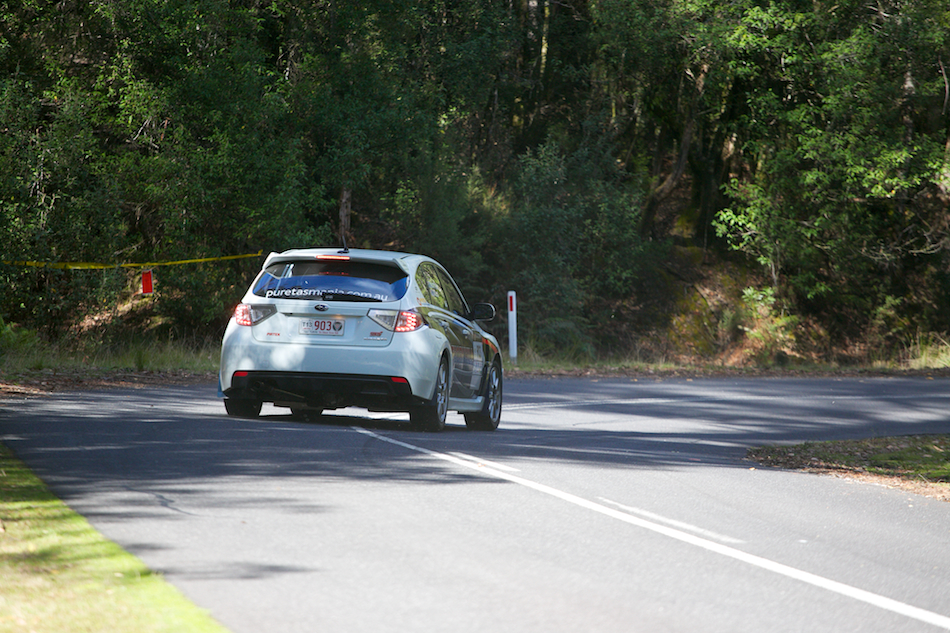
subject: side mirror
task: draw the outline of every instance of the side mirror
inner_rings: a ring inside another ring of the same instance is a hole
[[[494,319],[496,314],[494,306],[488,303],[481,303],[479,304],[475,304],[472,308],[470,319],[474,321],[490,321]]]

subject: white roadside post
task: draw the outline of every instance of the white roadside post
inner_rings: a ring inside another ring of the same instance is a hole
[[[515,291],[508,291],[507,295],[508,301],[508,308],[509,352],[510,358],[513,365],[517,365],[517,324],[516,295]]]

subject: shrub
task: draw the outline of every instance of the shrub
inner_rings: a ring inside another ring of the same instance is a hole
[[[777,300],[772,288],[758,289],[750,287],[743,292],[743,304],[750,318],[749,324],[743,327],[747,337],[753,344],[749,352],[759,364],[769,364],[787,358],[787,352],[793,348],[795,343],[794,329],[798,323],[797,317],[775,311]]]
[[[0,316],[0,353],[15,352],[21,353],[39,345],[39,339],[36,333],[30,330],[23,328],[16,324],[7,324]]]

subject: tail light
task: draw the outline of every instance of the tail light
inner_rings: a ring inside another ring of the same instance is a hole
[[[413,311],[381,310],[375,309],[368,312],[369,318],[388,330],[396,332],[410,332],[420,329],[426,325],[425,321],[422,315]]]
[[[398,332],[405,332],[414,331],[422,328],[425,324],[422,316],[416,312],[406,311],[401,311],[397,317],[395,331]]]
[[[277,310],[274,306],[268,305],[254,305],[242,303],[236,306],[233,316],[237,324],[243,326],[252,326],[275,314]]]

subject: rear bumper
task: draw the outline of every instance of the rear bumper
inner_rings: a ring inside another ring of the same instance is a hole
[[[404,410],[432,396],[439,359],[449,346],[443,335],[427,329],[400,335],[385,347],[327,346],[285,343],[264,343],[254,340],[249,327],[235,326],[233,318],[223,338],[219,377],[220,395],[228,398],[257,400],[264,402],[313,406],[327,409],[355,406],[378,410]],[[392,377],[404,379],[408,382],[395,382]]]
[[[353,406],[382,411],[395,411],[406,410],[419,401],[413,395],[411,387],[405,379],[377,376],[269,371],[242,371],[232,376],[230,387],[222,392],[225,397],[236,399],[248,399],[288,406],[294,405],[325,409],[330,409]]]

